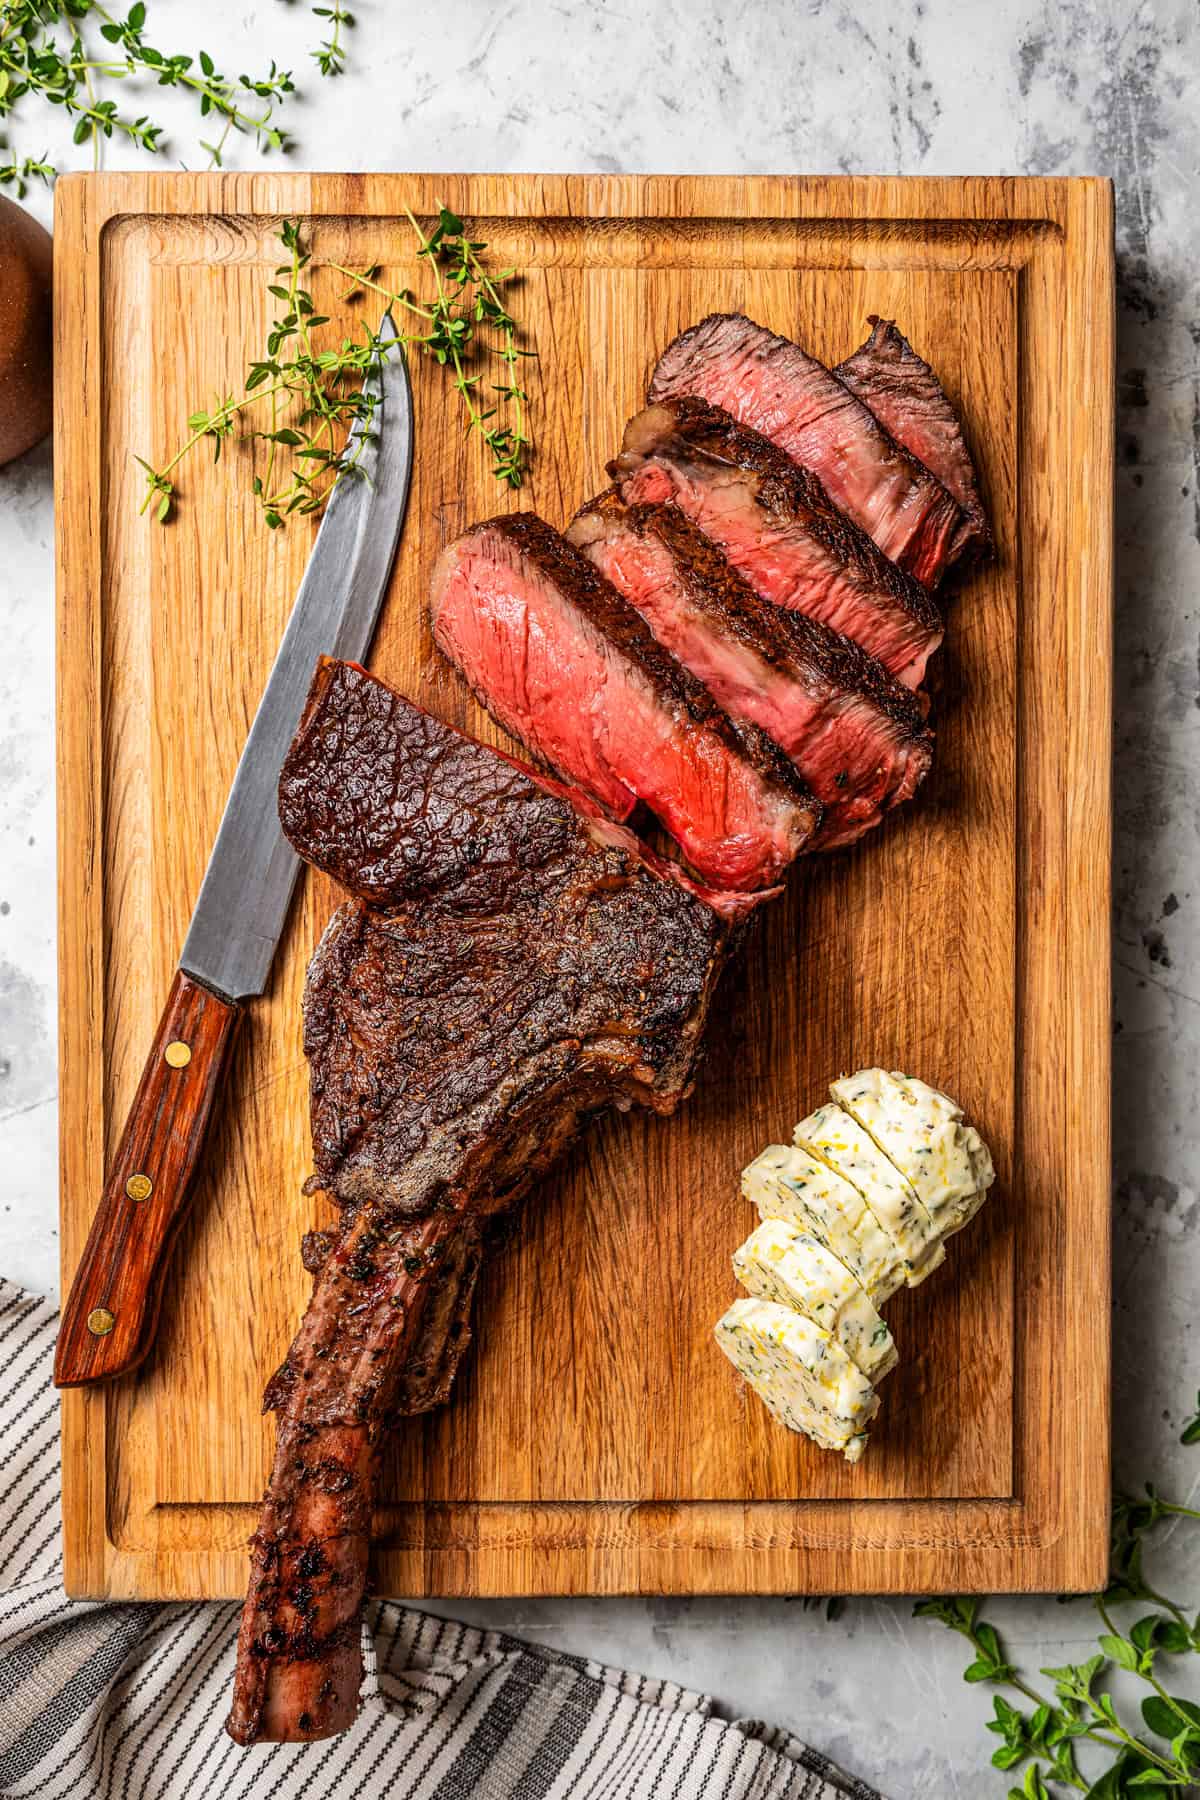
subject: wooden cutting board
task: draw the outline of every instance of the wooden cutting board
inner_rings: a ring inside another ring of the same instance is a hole
[[[312,541],[308,523],[265,531],[248,496],[250,447],[183,466],[177,519],[164,529],[141,517],[137,453],[161,464],[193,410],[238,387],[276,306],[267,293],[281,218],[300,217],[313,237],[317,299],[342,329],[344,280],[319,266],[380,264],[389,284],[423,283],[405,210],[451,203],[522,277],[514,305],[540,355],[530,377],[537,462],[521,497],[499,492],[439,369],[416,362],[417,464],[407,527],[371,660],[379,674],[457,725],[498,738],[431,644],[424,612],[427,575],[440,545],[478,516],[530,504],[559,526],[598,485],[662,345],[710,309],[742,309],[833,364],[861,342],[870,313],[896,318],[960,407],[981,468],[998,554],[953,600],[936,707],[937,769],[916,801],[853,852],[805,863],[765,917],[719,1004],[695,1096],[674,1120],[613,1116],[591,1130],[494,1254],[476,1303],[476,1339],[450,1408],[397,1432],[378,1521],[379,1590],[410,1595],[1088,1589],[1104,1578],[1109,1416],[1109,865],[1113,402],[1112,191],[1101,181],[574,177],[106,175],[60,182],[56,226],[62,1246],[69,1281],[168,983],[232,774]],[[300,1190],[310,1167],[299,1005],[305,963],[337,898],[329,881],[306,876],[265,998],[253,1008],[148,1368],[108,1390],[63,1396],[67,1591],[150,1597],[236,1596],[275,1433],[259,1402],[308,1296],[298,1242],[328,1211]],[[818,1102],[831,1075],[874,1062],[915,1073],[958,1096],[997,1154],[997,1191],[938,1276],[889,1308],[901,1354],[866,1461],[854,1469],[775,1426],[711,1344],[711,1325],[735,1293],[728,1257],[754,1221],[737,1191],[740,1166]]]

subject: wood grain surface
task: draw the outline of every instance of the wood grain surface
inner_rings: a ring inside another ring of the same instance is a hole
[[[960,407],[981,469],[998,555],[953,598],[936,694],[937,766],[919,797],[855,850],[804,863],[755,934],[719,1011],[694,1097],[673,1121],[617,1115],[596,1126],[521,1217],[481,1279],[472,1349],[451,1407],[397,1432],[377,1524],[379,1590],[404,1594],[1082,1589],[1100,1581],[1106,1559],[1109,1359],[1109,797],[1113,295],[1111,189],[1101,181],[730,178],[116,175],[66,178],[56,201],[63,1280],[74,1273],[243,742],[312,541],[308,524],[262,530],[249,497],[250,445],[182,468],[178,517],[164,529],[142,519],[135,453],[162,462],[192,410],[237,387],[275,305],[266,294],[282,216],[310,222],[317,303],[343,328],[345,282],[320,266],[380,264],[392,284],[422,282],[404,209],[454,205],[522,276],[514,304],[540,354],[530,377],[537,462],[521,497],[499,492],[439,370],[416,360],[417,461],[406,530],[370,661],[377,672],[453,723],[500,740],[431,643],[424,609],[428,574],[440,546],[475,518],[527,504],[560,526],[597,486],[661,346],[708,310],[739,307],[833,364],[861,342],[870,312],[896,318]],[[300,1188],[310,1168],[299,1006],[304,966],[337,895],[311,873],[303,883],[266,996],[249,1010],[151,1358],[132,1379],[63,1397],[67,1583],[73,1594],[236,1595],[274,1437],[259,1400],[308,1296],[298,1241],[326,1215]],[[955,1094],[996,1152],[995,1196],[936,1277],[888,1309],[900,1352],[867,1459],[853,1469],[776,1427],[711,1344],[711,1326],[735,1292],[728,1257],[754,1221],[736,1186],[741,1165],[819,1101],[832,1075],[872,1062],[907,1069]]]

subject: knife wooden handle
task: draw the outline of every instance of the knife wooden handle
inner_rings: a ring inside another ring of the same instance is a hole
[[[171,1248],[186,1211],[216,1098],[243,1011],[178,971],[176,975],[61,1318],[53,1377],[60,1388],[109,1380],[136,1367],[148,1353],[154,1336]]]

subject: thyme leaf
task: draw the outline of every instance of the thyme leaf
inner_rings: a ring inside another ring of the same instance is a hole
[[[1196,1412],[1186,1420],[1180,1441],[1185,1445],[1194,1445],[1200,1442],[1200,1392],[1198,1392],[1197,1399]]]

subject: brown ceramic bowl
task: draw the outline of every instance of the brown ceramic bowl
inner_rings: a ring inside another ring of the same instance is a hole
[[[51,358],[51,237],[34,218],[7,198],[0,196],[0,465],[21,455],[50,431],[52,419]]]

